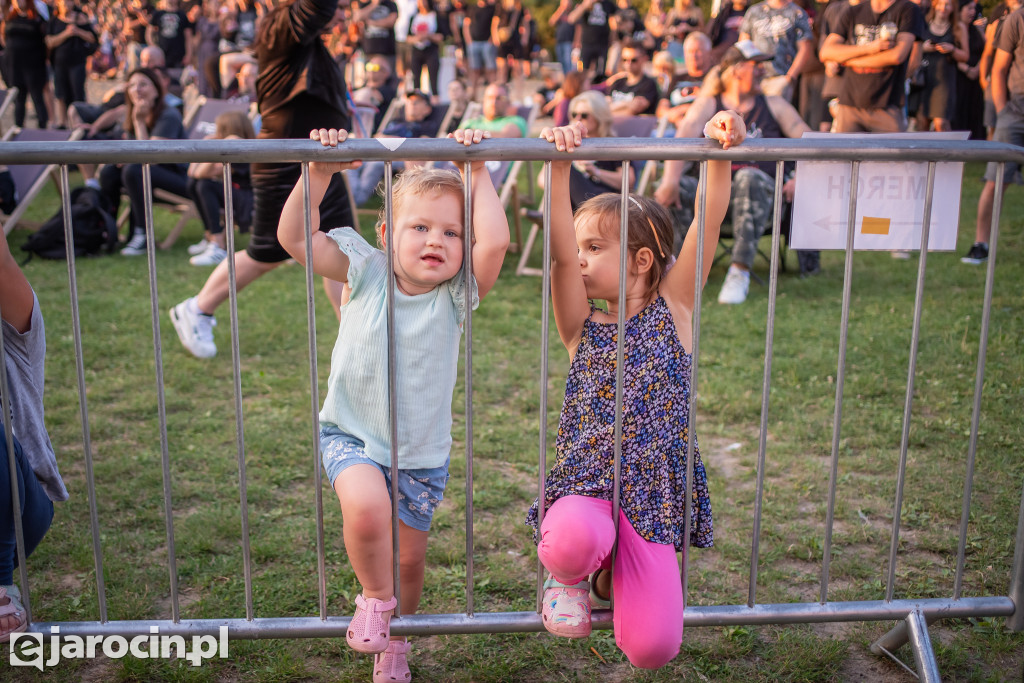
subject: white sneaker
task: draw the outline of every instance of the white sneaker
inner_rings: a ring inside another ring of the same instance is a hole
[[[145,255],[147,252],[146,247],[147,243],[146,234],[144,230],[140,228],[136,228],[132,237],[120,253],[126,256],[130,256]]]
[[[742,304],[746,299],[748,294],[750,281],[750,272],[731,267],[730,266],[725,281],[718,297],[718,302],[722,304]]]
[[[216,347],[214,343],[212,328],[216,326],[216,319],[212,316],[199,313],[193,297],[171,308],[169,314],[182,345],[195,356],[201,358],[210,358],[216,356]]]
[[[191,245],[187,248],[187,251],[190,256],[196,256],[205,252],[212,242],[208,241],[205,237],[198,242],[198,243]]]
[[[201,253],[190,258],[190,263],[195,266],[214,266],[220,263],[228,256],[228,252],[214,242],[210,242],[206,250]]]

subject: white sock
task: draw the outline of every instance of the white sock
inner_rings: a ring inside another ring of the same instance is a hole
[[[744,275],[749,277],[749,270],[745,270],[741,268],[734,264],[731,264],[729,268],[729,272],[736,272]]]

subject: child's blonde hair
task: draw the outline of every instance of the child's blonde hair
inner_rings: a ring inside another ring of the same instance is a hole
[[[629,254],[634,255],[641,249],[646,247],[652,252],[653,258],[649,274],[648,295],[656,291],[665,272],[669,259],[674,255],[674,234],[670,215],[661,205],[650,199],[631,193],[627,201],[627,249]],[[604,193],[587,200],[576,209],[575,216],[576,225],[586,218],[597,221],[598,228],[605,237],[618,240],[620,233],[622,198],[619,193]]]
[[[237,110],[223,112],[216,117],[215,122],[215,137],[218,139],[224,139],[231,135],[237,136],[242,139],[252,139],[256,138],[252,123],[245,112]]]
[[[436,196],[450,193],[462,198],[464,194],[464,185],[460,174],[456,171],[445,169],[429,168],[425,166],[417,166],[403,170],[392,182],[392,211],[397,212],[411,197],[427,195]],[[378,241],[383,243],[383,233],[386,206],[382,205],[377,223]],[[460,204],[459,222],[464,224],[464,205]],[[384,198],[385,186],[382,182],[378,193]]]

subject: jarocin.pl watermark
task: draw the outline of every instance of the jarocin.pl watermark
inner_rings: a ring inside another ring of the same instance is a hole
[[[159,626],[150,626],[150,635],[135,636],[129,639],[119,635],[60,636],[59,626],[51,626],[49,636],[39,633],[12,633],[10,640],[10,666],[32,666],[43,672],[44,667],[54,667],[63,659],[91,659],[100,654],[112,659],[119,659],[128,655],[141,659],[168,659],[175,657],[188,661],[192,666],[200,666],[205,660],[217,657],[223,659],[228,657],[228,626],[219,626],[219,636],[208,635],[191,636],[191,644],[187,643],[184,636],[159,635]],[[48,640],[50,647],[49,658],[44,657],[44,640]]]

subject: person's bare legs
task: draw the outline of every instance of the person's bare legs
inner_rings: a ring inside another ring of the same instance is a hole
[[[211,316],[221,304],[229,298],[229,278],[228,263],[226,259],[216,266],[196,298],[196,302],[200,312]],[[234,253],[237,291],[241,290],[256,279],[279,266],[281,262],[273,263],[265,263],[254,260],[246,251],[242,250]]]
[[[425,569],[425,557],[428,541],[429,532],[415,529],[399,520],[399,544],[401,599],[401,615],[411,615],[416,613],[423,592]],[[404,640],[404,636],[393,636],[391,640]]]
[[[394,587],[392,563],[391,504],[383,474],[374,466],[367,464],[358,464],[347,468],[335,478],[334,487],[341,506],[343,517],[343,537],[347,554],[365,597],[387,601],[394,595]]]
[[[991,232],[992,216],[994,204],[995,186],[995,181],[986,181],[979,198],[976,223],[976,233],[975,242],[988,244]],[[1004,184],[1004,192],[1005,194],[1006,184]]]

